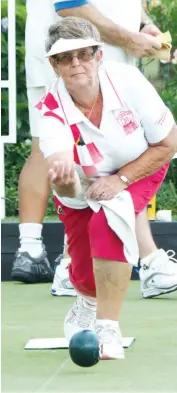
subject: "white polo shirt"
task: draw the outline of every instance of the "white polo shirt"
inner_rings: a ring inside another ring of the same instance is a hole
[[[63,8],[78,7],[76,6],[87,4],[87,0],[72,0],[67,1],[59,0],[26,0],[27,15],[25,35],[26,47],[26,59],[25,57],[27,87],[32,87],[45,86],[51,84],[54,76],[53,70],[49,63],[48,59],[45,59],[45,40],[49,26],[57,22],[60,18],[55,11]],[[139,31],[141,12],[141,0],[92,0],[91,2],[106,16],[115,22],[132,31]],[[132,56],[128,56],[121,48],[108,45],[105,45],[104,52],[104,60],[116,60],[133,64],[134,60]]]
[[[101,124],[99,129],[92,124],[74,104],[70,96],[65,87],[63,80],[60,78],[53,90],[57,100],[57,88],[59,93],[67,120],[69,125],[78,124],[83,141],[94,143],[102,155],[103,160],[96,165],[97,173],[98,177],[111,174],[118,170],[126,164],[138,158],[148,147],[148,143],[156,143],[164,139],[172,129],[174,122],[173,116],[150,83],[146,79],[136,67],[124,65],[117,62],[105,62],[99,73],[100,84],[103,96],[103,108]],[[65,124],[50,115],[41,117],[41,121],[39,133],[40,137],[40,147],[46,159],[53,153],[65,150],[73,150],[74,141],[70,127],[66,125],[66,121],[61,110],[60,115],[64,120]],[[84,174],[80,166],[76,164],[76,169],[81,179],[83,186],[81,195],[77,198],[59,198],[65,206],[76,208],[85,208],[87,204],[84,199],[85,191],[89,185],[89,180]],[[85,158],[87,161],[87,155],[83,149],[82,154],[86,154]],[[82,157],[83,162],[84,164],[84,157]]]

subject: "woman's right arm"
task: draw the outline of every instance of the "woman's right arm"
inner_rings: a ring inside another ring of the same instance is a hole
[[[73,198],[79,194],[81,189],[80,182],[79,178],[75,169],[74,159],[73,154],[73,139],[69,129],[68,129],[61,123],[57,119],[48,117],[41,117],[41,121],[39,133],[39,142],[40,148],[43,153],[48,165],[48,175],[51,187],[54,189],[59,196],[64,197],[62,196]]]

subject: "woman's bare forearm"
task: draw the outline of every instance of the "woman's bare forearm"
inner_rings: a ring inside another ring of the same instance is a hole
[[[147,151],[140,156],[139,158],[124,166],[119,170],[119,174],[122,174],[126,176],[130,182],[130,183],[134,183],[135,182],[151,175],[157,171],[164,163],[170,161],[173,156],[173,154],[170,149],[167,149],[159,147],[149,147]]]
[[[175,154],[177,150],[177,126],[174,126],[168,136],[163,141],[158,144],[151,145],[140,157],[135,160],[124,166],[119,170],[119,174],[125,175],[131,183],[135,182],[151,175],[159,169],[165,162],[169,162]]]

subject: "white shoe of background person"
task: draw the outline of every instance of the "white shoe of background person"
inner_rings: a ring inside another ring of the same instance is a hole
[[[56,267],[55,273],[52,286],[51,289],[51,294],[55,296],[76,296],[76,293],[74,288],[72,284],[69,279],[69,276],[68,267],[71,260],[70,258],[63,258],[63,255],[61,255],[56,259],[55,263],[59,263]]]
[[[97,335],[99,341],[100,353],[100,359],[102,360],[119,359],[123,359],[125,358],[123,345],[122,342],[122,338],[119,326],[119,324],[117,321],[101,320],[97,320],[96,323],[95,331]]]
[[[177,260],[175,257],[174,259],[175,253],[172,249],[166,252],[162,249],[160,249],[154,253],[152,257],[147,257],[140,261],[140,265],[141,267],[139,273],[141,284],[141,291],[144,298],[150,298],[164,294],[166,294],[177,290]]]
[[[95,301],[91,302],[86,299],[87,298],[80,296],[82,295],[78,295],[76,301],[73,305],[72,307],[67,314],[64,321],[64,330],[65,338],[69,341],[70,341],[73,335],[78,332],[84,330],[90,330],[94,331],[95,329],[96,315],[96,303]]]

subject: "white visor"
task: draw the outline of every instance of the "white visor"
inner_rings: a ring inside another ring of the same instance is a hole
[[[61,38],[55,42],[52,46],[50,50],[45,56],[45,57],[49,57],[57,54],[73,50],[83,48],[95,46],[103,46],[103,44],[102,42],[98,42],[95,40],[91,38],[87,39],[79,39],[81,38],[75,39],[65,39]]]

